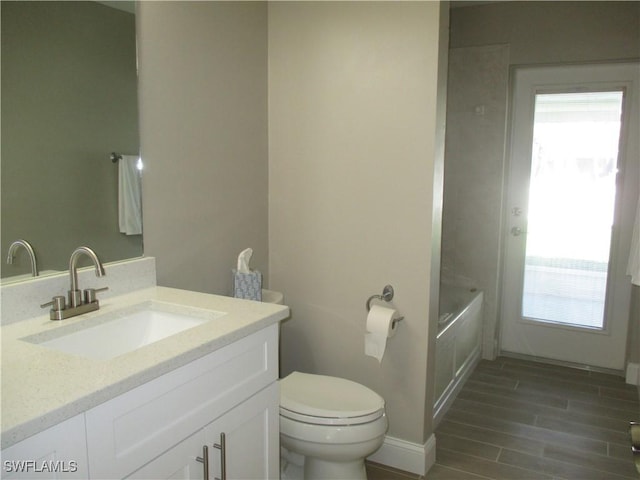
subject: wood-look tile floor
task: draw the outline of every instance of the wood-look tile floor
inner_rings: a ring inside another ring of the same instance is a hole
[[[427,474],[427,480],[451,479],[542,480],[616,480],[640,478],[634,466],[630,450],[629,421],[640,421],[640,407],[637,388],[626,384],[622,378],[612,375],[503,357],[493,361],[481,361],[436,430],[436,463]],[[420,478],[407,473],[395,471],[386,467],[368,464],[369,480],[403,480]]]

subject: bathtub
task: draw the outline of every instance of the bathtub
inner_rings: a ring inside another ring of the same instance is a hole
[[[481,351],[483,292],[475,289],[445,284],[441,284],[440,289],[438,328],[436,343],[434,413],[434,425],[437,426],[466,380],[480,359]]]

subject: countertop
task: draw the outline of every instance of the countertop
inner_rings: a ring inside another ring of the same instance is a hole
[[[1,421],[2,449],[19,441],[87,410],[166,373],[261,329],[289,317],[289,308],[283,305],[271,304],[163,287],[151,287],[101,301],[100,310],[61,321],[51,321],[48,314],[0,327],[2,349],[1,362]],[[25,337],[48,332],[83,322],[90,323],[92,318],[149,300],[159,301],[221,312],[226,312],[224,316],[109,360],[95,360],[61,352],[21,340]]]

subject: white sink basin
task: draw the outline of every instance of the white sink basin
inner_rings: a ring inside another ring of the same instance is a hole
[[[110,359],[221,317],[226,313],[154,301],[149,301],[120,310],[89,318],[85,321],[45,333],[23,338],[22,340],[56,350],[99,360]]]

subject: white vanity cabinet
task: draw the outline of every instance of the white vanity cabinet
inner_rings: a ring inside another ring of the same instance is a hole
[[[137,471],[127,478],[139,480],[162,480],[166,479],[179,480],[200,480],[205,478],[205,469],[208,468],[209,479],[244,480],[279,479],[279,439],[273,434],[278,431],[279,413],[278,409],[279,395],[278,384],[273,383],[204,428],[195,433]],[[223,461],[225,465],[224,476],[222,469]],[[206,454],[208,463],[203,462]]]
[[[201,429],[172,448],[131,475],[126,479],[167,480],[204,480],[202,457],[203,447],[206,442],[204,433],[204,429]],[[209,478],[212,478],[210,473]]]
[[[47,458],[78,462],[78,470],[70,478],[111,479],[134,478],[162,479],[203,478],[204,464],[195,459],[203,456],[203,445],[209,446],[208,462],[211,480],[221,478],[220,465],[223,452],[215,447],[224,432],[225,441],[226,479],[279,478],[279,419],[278,348],[278,324],[272,324],[105,402],[71,419],[13,445],[2,452],[3,461]],[[14,478],[67,478],[40,474],[25,477]],[[3,478],[11,478],[3,468]]]
[[[156,466],[147,466],[155,478],[172,478],[178,469],[186,465],[189,472],[194,470],[191,458],[201,455],[204,442],[211,446],[209,456],[214,457],[213,444],[221,432],[227,429],[227,455],[230,468],[239,458],[244,467],[255,461],[254,453],[243,455],[233,445],[235,436],[256,435],[251,429],[255,421],[246,429],[243,424],[246,418],[256,418],[270,429],[252,440],[261,442],[261,461],[266,463],[277,462],[278,450],[272,450],[279,442],[277,381],[278,363],[278,325],[273,325],[261,330],[85,412],[90,477],[95,479],[136,477],[148,475],[142,467],[155,460]],[[173,447],[185,448],[189,445],[189,458],[161,470],[154,470],[166,461],[163,457],[176,455]],[[196,439],[200,430],[204,431],[204,440]],[[264,422],[265,412],[269,412],[270,422]],[[272,394],[262,394],[265,389]],[[242,412],[239,417],[235,410]],[[275,458],[267,458],[267,453]]]
[[[2,467],[0,478],[8,480],[19,479],[88,479],[88,467],[84,415],[78,415],[61,423],[32,436],[1,451]]]
[[[279,384],[274,383],[229,412],[205,429],[205,438],[209,447],[209,460],[210,478],[225,478],[229,480],[259,480],[279,478]],[[226,477],[221,475],[221,464],[223,457],[226,464]],[[212,444],[221,447],[224,442],[224,451],[218,448],[211,448]],[[273,437],[273,432],[278,432],[277,436]],[[224,434],[224,440],[220,437]]]

